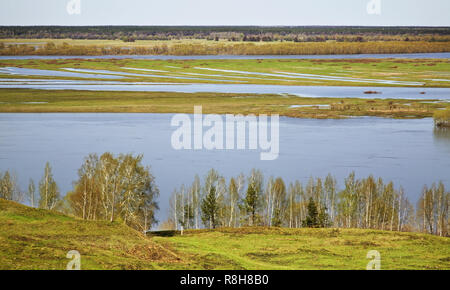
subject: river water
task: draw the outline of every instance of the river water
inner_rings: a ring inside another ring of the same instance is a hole
[[[360,87],[338,86],[294,86],[272,85],[244,84],[169,84],[165,83],[159,84],[152,84],[126,83],[118,84],[95,82],[90,82],[87,84],[81,81],[76,81],[46,80],[42,82],[38,81],[13,82],[4,83],[0,82],[0,88],[14,88],[31,89],[54,90],[117,91],[150,92],[211,93],[259,94],[291,94],[303,97],[355,98],[386,99],[395,99],[450,100],[450,89],[446,88],[394,87]],[[374,91],[378,94],[367,94],[366,91]]]
[[[280,153],[278,159],[273,161],[260,161],[260,150],[174,150],[171,145],[171,136],[175,128],[169,125],[173,114],[0,114],[0,171],[11,169],[17,173],[22,190],[26,190],[29,177],[37,182],[42,176],[45,162],[49,161],[53,167],[55,178],[64,194],[71,189],[84,157],[91,153],[101,154],[105,152],[144,154],[144,163],[150,166],[161,192],[159,201],[161,209],[156,216],[161,220],[166,219],[169,197],[174,188],[184,184],[189,185],[197,172],[202,178],[210,168],[214,168],[228,178],[242,172],[246,174],[253,168],[260,168],[266,176],[282,176],[287,183],[298,179],[305,184],[309,177],[323,177],[331,172],[338,180],[338,185],[342,188],[344,178],[353,170],[359,178],[370,174],[394,181],[397,187],[402,185],[410,199],[415,203],[423,186],[441,180],[450,188],[450,133],[433,130],[432,119],[410,120],[401,120],[367,117],[338,120],[297,119],[280,117]]]

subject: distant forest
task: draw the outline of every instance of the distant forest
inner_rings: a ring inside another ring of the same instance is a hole
[[[288,41],[301,42],[346,41],[353,41],[357,42],[370,41],[450,41],[450,27],[401,27],[333,26],[275,26],[271,27],[249,26],[0,26],[0,38],[27,38],[40,39],[44,38],[63,39],[97,39],[110,40],[121,39],[125,41],[144,40],[200,39],[207,40],[247,41],[254,42]]]

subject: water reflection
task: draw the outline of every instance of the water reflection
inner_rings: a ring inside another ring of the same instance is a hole
[[[434,139],[436,144],[440,145],[444,145],[443,147],[450,151],[450,127],[435,127],[433,131],[433,133]]]

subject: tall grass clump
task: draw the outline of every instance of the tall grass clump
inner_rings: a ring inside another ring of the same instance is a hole
[[[448,109],[437,111],[435,112],[433,117],[434,117],[435,126],[438,127],[446,127],[450,128],[450,109],[446,108]]]

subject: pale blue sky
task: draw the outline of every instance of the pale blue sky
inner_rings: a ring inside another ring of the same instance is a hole
[[[81,0],[81,13],[77,15],[68,15],[65,5],[71,0],[0,0],[0,25],[357,25],[450,26],[450,0],[381,0],[381,15],[368,14],[366,9],[367,3],[374,0],[220,0]]]

